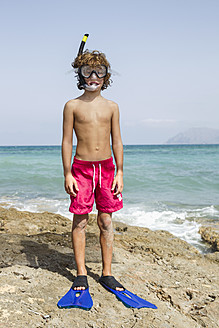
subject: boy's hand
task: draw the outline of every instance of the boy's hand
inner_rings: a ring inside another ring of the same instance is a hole
[[[113,181],[112,188],[111,187],[112,192],[114,189],[114,195],[117,195],[122,192],[123,188],[123,175],[118,173],[117,173]]]
[[[66,174],[65,181],[65,188],[66,192],[74,197],[76,197],[77,193],[79,190],[77,183],[77,182],[73,176],[71,175],[73,174],[68,174],[67,176]]]

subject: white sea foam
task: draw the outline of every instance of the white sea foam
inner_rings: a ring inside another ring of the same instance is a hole
[[[183,239],[188,242],[192,244],[199,244],[201,241],[200,233],[199,235],[198,231],[201,224],[194,219],[192,220],[186,211],[177,212],[165,210],[166,211],[145,211],[137,207],[131,207],[127,210],[121,210],[120,213],[114,215],[115,219],[128,224],[142,227],[146,227],[153,230],[166,230],[178,237]]]
[[[12,207],[20,211],[26,211],[40,213],[47,211],[47,212],[51,212],[57,214],[59,214],[72,220],[72,214],[68,211],[69,203],[68,199],[64,200],[54,199],[48,199],[44,197],[31,199],[27,199],[25,200],[15,196],[14,197],[10,197],[10,199],[7,197],[1,197],[0,201],[0,205],[4,206],[6,208],[10,208]]]
[[[196,210],[191,210],[191,212],[195,213],[200,217],[207,216],[211,215],[209,216],[219,216],[219,212],[216,208],[216,207],[212,205],[207,207],[202,208],[194,209]]]
[[[200,218],[204,219],[209,217],[209,215],[219,217],[219,211],[213,206],[193,209],[167,210],[159,209],[161,210],[155,210],[138,206],[129,206],[127,205],[120,211],[113,214],[114,219],[133,226],[146,227],[153,230],[166,230],[189,243],[197,246],[201,244],[201,238],[198,232],[201,225]],[[71,220],[73,216],[68,210],[69,206],[69,199],[48,199],[44,197],[40,197],[32,199],[22,199],[15,194],[13,197],[1,197],[0,204],[7,208],[13,207],[20,211],[39,212],[44,212],[46,211],[59,214]],[[92,213],[97,213],[95,205]]]

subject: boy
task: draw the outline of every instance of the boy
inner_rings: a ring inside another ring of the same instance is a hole
[[[120,133],[119,114],[118,105],[112,101],[106,99],[101,95],[101,91],[109,87],[111,74],[109,72],[110,65],[103,53],[96,51],[90,52],[86,50],[83,54],[79,49],[79,53],[72,65],[77,70],[78,84],[78,89],[84,89],[84,93],[77,98],[67,102],[64,108],[63,123],[62,155],[65,181],[65,190],[69,194],[71,199],[70,212],[74,213],[72,228],[72,237],[73,247],[77,269],[77,276],[72,287],[73,290],[84,290],[88,288],[87,277],[87,273],[85,265],[85,230],[88,219],[88,215],[92,210],[94,199],[95,199],[98,212],[97,221],[100,231],[100,241],[102,256],[102,276],[100,279],[104,284],[119,291],[124,290],[123,286],[115,280],[111,273],[111,267],[113,247],[113,238],[112,213],[123,207],[122,195],[123,185],[123,146]],[[71,169],[73,131],[74,129],[77,139],[77,146],[73,164]],[[112,140],[112,148],[117,168],[115,178],[114,173],[115,168],[111,155],[110,136]]]

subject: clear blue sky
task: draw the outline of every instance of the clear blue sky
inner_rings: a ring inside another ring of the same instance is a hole
[[[0,127],[0,145],[55,145],[61,143],[63,106],[67,100],[77,97],[81,93],[76,86],[76,81],[70,65],[76,55],[84,33],[90,33],[86,46],[89,50],[97,49],[103,51],[111,63],[112,69],[120,74],[112,77],[114,82],[111,88],[103,92],[103,96],[117,102],[120,107],[123,144],[147,144],[162,143],[175,134],[189,127],[202,127],[219,128],[219,41],[219,0],[158,0],[112,1],[28,0],[0,1],[0,35],[1,48],[0,57],[1,87],[0,108],[1,112]]]

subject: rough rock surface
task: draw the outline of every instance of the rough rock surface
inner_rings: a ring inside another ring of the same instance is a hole
[[[199,233],[200,233],[203,240],[204,240],[212,246],[213,250],[219,251],[219,224],[215,224],[212,226],[203,226],[199,229]]]
[[[98,231],[95,216],[90,216],[87,232],[86,260],[90,290],[95,305],[89,312],[79,309],[59,309],[56,304],[59,299],[68,291],[76,274],[76,268],[71,247],[71,221],[56,214],[19,212],[14,209],[8,209],[0,208],[0,264],[0,328],[36,327],[61,328],[79,327],[84,328],[172,328],[193,328],[202,327],[215,328],[219,326],[219,252],[206,255],[201,254],[193,247],[165,231],[154,231],[144,228],[134,227],[114,222],[115,233],[114,252],[112,268],[115,276],[128,289],[158,306],[158,310],[146,309],[135,309],[127,308],[97,282],[101,272],[101,260]]]

